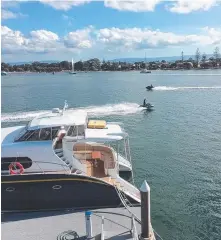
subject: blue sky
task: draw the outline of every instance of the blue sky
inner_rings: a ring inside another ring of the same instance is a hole
[[[178,56],[183,49],[185,55],[193,54],[198,46],[203,54],[203,52],[210,54],[216,46],[221,47],[221,6],[220,1],[212,0],[176,0],[172,1],[154,0],[115,0],[93,1],[88,0],[62,1],[39,0],[34,2],[26,1],[2,1],[2,60],[8,62],[19,61],[42,60],[68,60],[72,57],[77,60],[95,57],[109,59],[125,57],[144,57],[145,51],[148,57],[161,56]]]

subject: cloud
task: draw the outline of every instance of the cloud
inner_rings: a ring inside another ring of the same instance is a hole
[[[214,28],[209,27],[205,27],[203,28],[202,29],[203,33],[207,35],[209,39],[208,42],[209,43],[212,39],[212,44],[215,45],[221,44],[221,28],[216,29]]]
[[[57,34],[50,31],[45,30],[41,30],[31,31],[28,36],[24,36],[20,31],[15,31],[11,29],[6,26],[1,26],[2,44],[2,53],[5,54],[28,53],[47,53],[56,51],[60,52],[64,52],[70,50],[76,50],[87,49],[92,47],[92,39],[90,35],[93,28],[91,27],[70,32],[64,37],[60,38]]]
[[[5,26],[2,26],[1,28],[2,46],[2,53],[15,53],[23,49],[27,45],[28,41],[20,31],[14,31],[9,28]]]
[[[2,13],[1,11],[2,15],[2,18],[3,20],[12,19],[24,17],[25,17],[29,16],[21,13],[15,13],[8,10],[2,9]]]
[[[205,27],[197,34],[178,34],[171,32],[165,32],[158,30],[153,30],[146,28],[126,28],[122,29],[118,28],[110,28],[96,29],[91,26],[71,32],[64,36],[58,36],[56,33],[43,29],[32,31],[27,35],[25,36],[22,32],[13,30],[3,25],[1,29],[2,41],[2,53],[5,54],[42,53],[49,53],[54,52],[63,54],[72,51],[83,52],[84,50],[88,51],[90,49],[96,51],[110,52],[108,51],[119,53],[119,52],[134,51],[146,49],[162,49],[174,47],[180,47],[191,46],[199,47],[221,45],[221,28],[215,28]]]
[[[185,14],[187,14],[191,12],[200,10],[207,11],[212,7],[219,3],[218,2],[217,0],[176,0],[178,1],[174,1],[171,6],[168,6],[168,9],[172,12],[180,13]]]
[[[39,30],[35,31],[31,31],[31,33],[30,34],[33,39],[40,41],[55,41],[59,40],[59,39],[58,35],[50,31],[42,30]]]
[[[199,10],[207,11],[214,6],[220,4],[220,0],[167,0],[169,1],[161,0],[101,0],[99,1],[104,2],[104,6],[108,8],[112,8],[120,11],[143,12],[154,11],[156,6],[160,4],[164,4],[165,9],[169,11],[182,14],[186,14],[190,13],[194,11],[201,11]],[[42,3],[49,6],[57,10],[67,11],[74,7],[86,4],[91,2],[95,2],[97,0],[41,0],[37,0]],[[8,5],[9,7],[19,3],[20,2],[29,1],[27,0],[17,0],[17,2],[12,1],[11,3],[8,1],[3,1],[2,5],[3,7]]]
[[[113,8],[122,11],[128,11],[139,12],[154,11],[155,8],[157,4],[158,4],[163,1],[161,0],[123,0],[125,1],[119,0],[104,0],[104,5],[107,7]]]
[[[30,34],[31,37],[29,38],[28,47],[28,51],[36,52],[40,53],[57,51],[56,50],[62,47],[62,45],[59,41],[59,39],[58,35],[50,31],[44,30],[38,30],[36,31],[31,31]]]
[[[50,0],[38,0],[42,3],[50,6],[55,9],[60,10],[68,11],[69,10],[73,7],[76,6],[82,5],[86,3],[90,2],[90,0],[72,0],[66,1],[58,0],[60,1]]]
[[[89,27],[84,29],[73,31],[74,32],[69,32],[64,38],[64,44],[67,48],[71,48],[75,49],[76,48],[80,49],[91,48],[92,46],[92,39],[91,35],[90,35],[93,29],[93,27]]]
[[[51,52],[56,50],[60,46],[59,37],[54,33],[50,31],[42,30],[32,31],[30,32],[30,36],[29,38],[24,36],[20,31],[15,31],[5,26],[1,26],[2,44],[2,51],[4,54],[19,53],[27,53],[31,52],[38,53]]]
[[[28,16],[19,12],[15,12],[10,9],[12,8],[16,8],[18,7],[18,3],[13,1],[2,1],[1,10],[1,15],[2,20],[13,19],[25,17],[26,17]]]
[[[3,9],[2,10],[1,15],[2,13],[1,17],[2,15],[2,19],[10,19],[17,18],[17,15],[14,13],[10,11]]]
[[[8,8],[17,8],[19,5],[19,1],[18,0],[16,1],[12,1],[2,0],[1,3],[1,7],[5,9]]]
[[[172,12],[174,12],[182,14],[186,14],[191,12],[196,11],[202,10],[207,11],[212,7],[216,5],[218,5],[219,0],[172,0],[168,1],[160,0],[104,0],[104,5],[111,8],[116,9],[120,11],[144,12],[150,11],[154,11],[156,6],[159,4],[164,3],[166,9]],[[170,2],[169,4],[167,3]]]
[[[189,35],[180,35],[170,32],[163,32],[159,30],[152,30],[144,28],[145,29],[137,28],[128,28],[124,29],[114,28],[109,28],[100,29],[97,33],[97,40],[101,43],[106,46],[110,49],[116,49],[116,51],[122,50],[122,51],[126,50],[145,49],[163,48],[171,46],[181,46],[194,44],[201,45],[209,45],[216,44],[221,42],[221,29],[216,29],[210,28],[206,27],[208,28],[203,29],[203,34],[195,35],[197,34]]]

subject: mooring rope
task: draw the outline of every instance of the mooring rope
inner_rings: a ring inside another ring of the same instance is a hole
[[[79,234],[78,236],[77,232],[70,230],[66,231],[65,231],[61,233],[57,236],[57,240],[74,240],[79,239]]]

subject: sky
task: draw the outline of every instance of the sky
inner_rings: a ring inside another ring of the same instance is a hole
[[[186,55],[193,55],[198,47],[201,53],[211,54],[217,46],[221,48],[221,1],[213,0],[172,0],[168,1],[160,0],[102,0],[98,1],[86,0],[58,1],[47,0],[31,1],[19,0],[21,1],[7,1],[3,0],[1,4],[1,51],[2,61],[7,62],[39,61],[44,60],[58,60],[58,61],[75,59],[73,61],[85,60],[96,57],[100,59],[110,60],[118,58],[141,57],[158,57],[177,56],[181,55],[181,50]]]

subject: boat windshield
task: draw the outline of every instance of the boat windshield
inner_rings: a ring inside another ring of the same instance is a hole
[[[15,142],[16,141],[27,132],[28,126],[28,124],[25,124],[27,125],[23,128],[22,129],[19,133],[17,137],[15,138]]]
[[[28,129],[26,126],[20,133],[18,137],[15,141],[17,142],[28,141],[47,141],[52,140],[56,137],[59,130],[60,130],[60,125],[59,127],[45,128],[32,130],[28,130]]]

